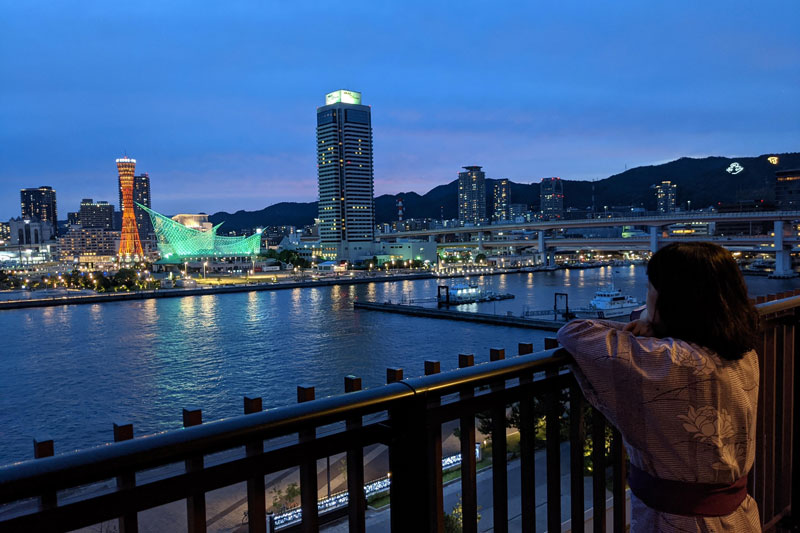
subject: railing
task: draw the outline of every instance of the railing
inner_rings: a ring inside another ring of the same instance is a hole
[[[404,379],[402,369],[388,369],[386,386],[361,391],[361,379],[347,376],[344,395],[315,400],[313,387],[298,386],[298,404],[263,412],[259,398],[245,398],[243,416],[203,424],[199,410],[184,410],[184,429],[133,440],[130,426],[115,426],[115,444],[52,457],[52,441],[36,443],[36,456],[41,458],[0,468],[0,531],[67,531],[112,520],[118,521],[120,532],[138,531],[138,512],[185,499],[188,531],[207,531],[206,498],[208,492],[245,481],[249,531],[267,532],[265,475],[292,467],[300,470],[301,523],[284,530],[316,531],[327,521],[347,514],[350,532],[366,531],[364,446],[386,444],[391,474],[390,509],[391,531],[443,531],[445,517],[442,469],[442,423],[459,420],[461,456],[460,479],[464,532],[478,531],[478,481],[475,455],[476,415],[489,422],[492,445],[491,508],[493,532],[508,531],[510,519],[525,532],[536,531],[537,515],[544,512],[547,531],[562,531],[562,474],[569,470],[569,530],[582,532],[589,516],[593,531],[605,531],[609,521],[614,531],[626,531],[626,464],[621,437],[613,428],[607,450],[607,424],[600,414],[588,408],[568,366],[570,355],[548,342],[546,351],[534,353],[532,344],[519,344],[518,356],[506,359],[504,350],[492,349],[487,364],[474,365],[473,355],[459,355],[459,370],[440,374],[438,361],[426,361],[424,377]],[[764,323],[756,459],[748,490],[757,500],[765,530],[777,530],[792,522],[796,526],[800,488],[800,450],[793,433],[799,427],[797,353],[800,292],[781,294],[757,304]],[[342,511],[319,512],[317,459],[346,453],[347,497]],[[510,517],[506,417],[510,405],[517,407],[519,435],[519,513]],[[584,506],[584,443],[596,443],[591,452],[592,510]],[[536,487],[537,454],[544,455],[544,483]],[[570,442],[567,465],[561,465],[562,439]],[[544,424],[544,450],[537,451],[537,433]],[[537,509],[536,490],[546,493],[546,505]],[[608,496],[614,502],[607,517]]]

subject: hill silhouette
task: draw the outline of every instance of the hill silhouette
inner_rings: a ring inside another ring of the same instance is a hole
[[[604,179],[593,181],[564,180],[565,207],[592,209],[594,196],[594,209],[603,210],[604,206],[635,206],[654,211],[656,204],[655,195],[651,186],[667,179],[677,185],[677,201],[680,206],[690,202],[693,209],[724,203],[755,200],[774,201],[775,171],[800,168],[800,153],[777,154],[780,163],[774,166],[766,158],[774,154],[736,158],[718,157],[694,158],[684,157],[664,164],[636,167]],[[457,180],[435,187],[423,195],[413,192],[375,197],[376,220],[379,224],[397,219],[396,199],[402,196],[405,213],[404,218],[440,218],[451,219],[457,217]],[[312,224],[317,214],[317,202],[299,203],[281,202],[257,211],[219,212],[209,216],[214,225],[224,221],[226,230],[239,230],[262,226],[292,225],[301,226]],[[517,183],[512,180],[510,184],[510,203],[525,204],[534,210],[539,210],[539,183]],[[487,214],[491,214],[495,179],[486,179]],[[734,163],[738,163],[743,169],[735,175],[726,171]]]

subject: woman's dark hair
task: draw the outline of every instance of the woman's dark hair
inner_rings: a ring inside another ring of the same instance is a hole
[[[661,337],[671,337],[694,343],[709,348],[725,359],[733,360],[741,357],[756,345],[758,326],[758,314],[749,299],[743,277],[730,252],[721,246],[706,242],[670,244],[656,252],[649,261],[647,269],[648,279],[657,292],[656,308],[659,316],[659,323],[655,325],[655,333]]]

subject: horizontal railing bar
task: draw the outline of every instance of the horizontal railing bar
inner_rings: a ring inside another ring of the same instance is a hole
[[[271,450],[261,455],[246,457],[215,465],[193,472],[181,472],[167,477],[128,488],[112,489],[106,494],[96,495],[47,510],[19,516],[1,519],[0,523],[12,530],[62,530],[67,531],[113,519],[125,513],[139,512],[185,498],[190,492],[199,490],[207,492],[242,482],[254,475],[265,475],[296,466],[303,459],[313,458],[318,459],[331,454],[341,453],[351,446],[367,446],[379,442],[385,434],[378,423],[348,432],[319,437],[313,441],[296,444],[286,448]]]
[[[756,304],[755,306],[760,316],[763,316],[778,313],[800,307],[800,296],[794,296],[786,298]]]
[[[489,384],[500,379],[512,379],[526,373],[543,371],[555,369],[572,361],[571,355],[562,348],[557,348],[523,356],[518,356],[492,362],[483,363],[473,366],[436,374],[404,380],[418,394],[435,394],[441,396],[458,392],[465,387],[476,387]]]
[[[208,454],[242,446],[253,440],[274,438],[310,427],[317,427],[355,416],[386,410],[399,401],[420,393],[447,394],[449,390],[470,385],[476,386],[500,379],[512,379],[520,373],[539,371],[561,365],[571,359],[564,349],[557,356],[553,356],[555,349],[462,369],[452,373],[457,379],[449,379],[440,374],[407,380],[375,388],[211,422],[196,426],[55,456],[0,467],[0,503],[15,501],[26,495],[38,494],[43,487],[63,489],[113,477],[120,471],[139,471],[179,461],[192,454]]]
[[[519,401],[534,394],[542,392],[542,387],[568,388],[572,380],[571,374],[560,374],[553,377],[545,377],[540,380],[522,384],[500,391],[483,391],[471,398],[456,401],[429,408],[429,414],[432,420],[438,423],[442,423],[457,419],[465,412],[471,412],[476,413],[487,410],[499,404],[506,405]]]

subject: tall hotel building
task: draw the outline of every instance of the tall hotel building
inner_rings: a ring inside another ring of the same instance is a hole
[[[676,210],[676,200],[677,186],[670,181],[662,181],[660,185],[655,186],[658,213],[669,213]]]
[[[540,207],[542,215],[545,219],[558,219],[563,218],[564,212],[564,200],[563,183],[559,177],[543,178],[540,185]]]
[[[373,192],[373,168],[371,110],[369,106],[361,105],[361,92],[339,90],[326,95],[326,105],[317,109],[317,137],[320,237],[323,258],[352,260],[372,256],[373,249],[375,218]]]
[[[57,217],[56,191],[49,186],[42,186],[37,188],[31,188],[21,189],[20,193],[22,218],[28,220],[34,220],[50,223],[55,232],[58,224]]]
[[[484,223],[486,219],[486,203],[485,174],[480,166],[464,166],[465,172],[458,173],[458,217],[461,224],[474,224],[476,225]]]
[[[494,184],[494,207],[492,217],[493,221],[501,221],[509,219],[509,202],[510,198],[509,187],[509,179],[501,179]]]

